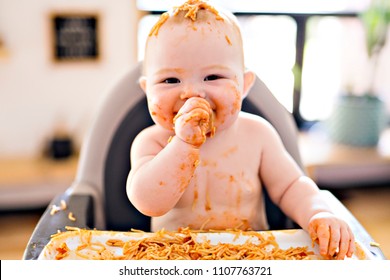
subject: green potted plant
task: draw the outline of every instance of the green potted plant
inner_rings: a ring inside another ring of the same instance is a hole
[[[376,75],[380,54],[386,42],[388,30],[390,23],[390,1],[386,0],[372,0],[370,6],[359,15],[365,31],[366,47],[370,65],[368,73],[369,77],[369,84],[364,94],[356,95],[350,90],[339,98],[334,108],[330,121],[330,136],[335,142],[349,145],[362,146],[375,146],[378,142],[381,133],[385,125],[385,105],[377,95],[374,86],[374,82]]]

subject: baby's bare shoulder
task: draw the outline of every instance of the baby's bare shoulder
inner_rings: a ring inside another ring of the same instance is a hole
[[[168,142],[169,138],[173,135],[173,133],[156,125],[152,125],[152,126],[146,128],[139,132],[139,133],[135,138],[132,145],[135,147],[139,148],[139,147],[143,148],[152,146],[152,147],[157,145],[157,146],[161,148],[165,146]]]
[[[238,119],[238,123],[241,128],[244,129],[250,128],[254,131],[258,130],[258,131],[263,133],[266,131],[270,131],[270,132],[274,130],[273,126],[265,119],[257,115],[256,115],[249,113],[244,112],[240,112],[239,118]]]
[[[140,131],[136,138],[144,140],[150,139],[151,140],[166,139],[173,135],[173,132],[170,131],[162,128],[156,125],[152,125]]]
[[[250,139],[256,143],[272,143],[279,140],[280,137],[275,128],[265,119],[257,115],[252,114],[243,112],[239,116],[238,120],[239,132],[240,136],[244,139]]]

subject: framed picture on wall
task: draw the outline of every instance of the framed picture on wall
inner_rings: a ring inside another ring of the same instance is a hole
[[[76,13],[53,13],[51,19],[52,47],[51,45],[53,61],[58,62],[87,61],[95,61],[99,60],[101,51],[100,46],[99,18],[98,14]]]

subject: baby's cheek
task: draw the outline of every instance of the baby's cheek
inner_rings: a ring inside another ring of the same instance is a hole
[[[227,106],[223,108],[225,109],[218,112],[217,111],[216,117],[214,120],[214,126],[216,127],[216,131],[222,130],[232,125],[232,124],[237,118],[240,111],[235,109],[237,107]]]
[[[242,104],[241,94],[239,90],[233,85],[231,85],[223,100],[223,103],[219,103],[218,106],[216,124],[218,128],[223,129],[231,125],[236,119],[238,115],[241,110]]]
[[[242,103],[241,94],[235,87],[234,89],[234,96],[235,98],[233,104],[232,103],[231,114],[234,115],[241,110]]]
[[[156,105],[150,105],[149,108],[150,114],[153,120],[156,124],[161,126],[169,130],[173,130],[173,117],[171,113],[168,113],[163,110],[162,109],[160,106]]]

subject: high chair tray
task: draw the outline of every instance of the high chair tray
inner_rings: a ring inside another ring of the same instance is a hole
[[[209,259],[288,259],[323,259],[319,254],[318,244],[313,243],[309,235],[304,230],[289,230],[252,232],[236,231],[212,231],[205,232],[185,230],[181,232],[160,231],[155,233],[137,231],[125,232],[89,230],[70,228],[70,230],[53,235],[49,243],[45,246],[38,259],[43,260],[54,260],[59,259],[63,260],[102,259]],[[356,241],[356,250],[351,259],[373,259],[372,253]]]

